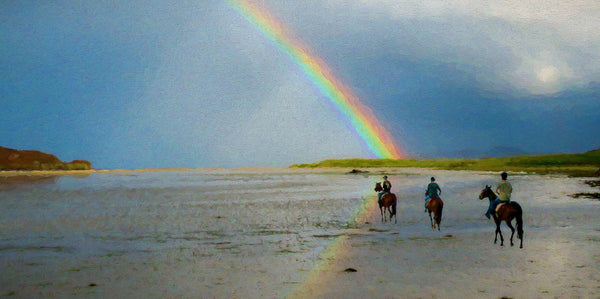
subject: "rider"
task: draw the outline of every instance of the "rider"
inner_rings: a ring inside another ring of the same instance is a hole
[[[512,186],[507,180],[507,173],[502,171],[501,175],[502,181],[498,185],[496,189],[496,193],[498,193],[499,197],[493,201],[491,201],[488,209],[485,215],[490,220],[491,214],[499,203],[506,203],[510,202],[510,199],[512,191]]]
[[[381,203],[382,194],[389,193],[392,187],[391,183],[388,179],[387,175],[384,175],[383,177],[384,181],[382,185],[383,191],[379,192],[378,195],[378,203]]]
[[[440,193],[441,195],[441,190],[439,186],[435,181],[435,177],[431,177],[431,182],[428,184],[426,194],[427,195],[424,200],[425,202],[425,211],[427,211],[426,207],[427,201],[428,199],[436,197],[439,198]],[[439,194],[438,192],[439,190]]]

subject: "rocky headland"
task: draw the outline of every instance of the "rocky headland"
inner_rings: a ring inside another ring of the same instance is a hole
[[[18,150],[0,146],[0,170],[88,170],[92,169],[91,162],[84,160],[74,160],[70,162],[63,162],[54,155],[34,150]]]

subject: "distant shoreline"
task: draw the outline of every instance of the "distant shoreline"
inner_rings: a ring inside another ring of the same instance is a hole
[[[340,174],[365,176],[378,175],[396,175],[410,173],[421,173],[425,174],[434,171],[464,172],[484,174],[499,172],[495,170],[475,170],[453,169],[443,169],[428,167],[361,167],[357,168],[347,167],[326,167],[304,168],[282,167],[242,167],[238,168],[164,168],[130,169],[66,170],[6,170],[0,171],[0,179],[21,178],[29,177],[33,178],[69,176],[74,177],[86,177],[92,174],[126,174],[160,172],[195,172],[207,174],[249,174],[265,172],[270,172],[274,174]],[[540,173],[525,171],[508,171],[513,175],[524,175],[528,174],[543,175],[575,176],[560,172]]]
[[[440,171],[440,169],[413,167],[379,167],[371,168],[357,172],[356,169],[344,167],[329,167],[307,168],[275,167],[238,167],[234,168],[159,168],[137,169],[122,169],[72,170],[68,171],[64,170],[6,170],[0,171],[0,178],[19,177],[43,177],[64,176],[83,177],[92,174],[105,174],[163,172],[203,172],[207,174],[216,174],[251,173],[270,172],[278,174],[310,173],[313,174],[337,174],[360,175],[382,175],[384,174],[391,175],[407,173],[426,173],[433,170]],[[468,171],[475,173],[487,173],[490,171]],[[457,171],[455,170],[446,170],[449,171]]]
[[[412,169],[459,171],[490,172],[506,171],[514,173],[523,173],[543,175],[552,174],[567,175],[573,177],[595,177],[600,176],[600,149],[579,154],[554,154],[527,156],[519,156],[499,158],[465,159],[425,159],[421,160],[411,159],[332,159],[314,163],[304,164],[295,164],[288,167],[246,167],[224,168],[153,168],[131,169],[99,169],[77,170],[0,170],[0,177],[21,176],[27,175],[32,176],[52,176],[63,175],[80,176],[95,173],[130,173],[171,171],[240,172],[259,172],[263,171],[284,172],[312,172],[325,173],[329,172],[367,175],[372,174],[402,172]]]
[[[576,154],[556,154],[521,156],[498,158],[464,159],[424,159],[420,160],[414,159],[332,159],[310,164],[296,164],[291,166],[291,168],[310,168],[337,167],[361,169],[397,167],[406,167],[425,168],[443,170],[499,171],[522,172],[541,174],[564,174],[575,177],[587,177],[600,176],[600,150],[595,150],[584,153]]]
[[[21,176],[46,176],[69,175],[73,176],[82,175],[87,175],[95,173],[131,173],[154,172],[167,172],[188,171],[192,172],[194,171],[217,172],[228,172],[232,171],[236,172],[265,171],[292,171],[294,170],[286,167],[237,167],[233,168],[152,168],[130,169],[100,169],[78,170],[0,170],[0,177]]]

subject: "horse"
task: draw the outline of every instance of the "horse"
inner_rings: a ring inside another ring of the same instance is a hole
[[[427,201],[426,208],[428,211],[430,219],[430,222],[433,230],[435,230],[437,224],[437,228],[439,232],[440,230],[440,225],[442,217],[443,206],[444,204],[440,197],[432,197]],[[434,217],[432,219],[432,213],[434,213]],[[435,219],[435,224],[434,222]]]
[[[397,199],[396,194],[389,192],[383,194],[378,202],[382,218],[382,223],[387,221],[387,214],[389,214],[389,221],[391,222],[393,216],[396,224],[397,222],[397,216],[396,211],[397,203]],[[380,182],[376,182],[375,191],[380,193],[383,189]]]
[[[520,243],[520,248],[523,248],[523,225],[522,214],[523,214],[521,206],[517,202],[511,201],[510,202],[497,206],[492,215],[496,225],[494,244],[496,244],[498,235],[500,235],[501,243],[500,245],[503,246],[503,237],[500,228],[501,221],[504,221],[511,230],[510,244],[514,247],[513,238],[515,230],[511,223],[513,219],[516,219],[516,229]],[[492,191],[491,186],[486,186],[479,195],[480,200],[487,197],[489,199],[490,203],[497,198],[496,194]]]

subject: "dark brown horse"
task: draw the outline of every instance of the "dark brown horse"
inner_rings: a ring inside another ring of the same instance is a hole
[[[517,202],[511,201],[505,204],[495,209],[497,210],[492,213],[496,226],[495,237],[494,242],[496,245],[497,241],[498,234],[500,235],[501,243],[500,245],[503,246],[503,237],[500,229],[500,225],[503,220],[511,230],[510,244],[513,246],[513,238],[515,230],[511,223],[513,219],[516,219],[516,229],[518,236],[520,240],[520,248],[523,248],[523,231],[522,208]],[[479,199],[481,200],[487,197],[491,203],[493,201],[497,198],[496,194],[492,191],[491,186],[486,186],[480,194]]]
[[[397,216],[396,211],[397,203],[397,199],[395,194],[390,192],[385,192],[381,197],[381,198],[378,202],[382,218],[382,222],[387,222],[387,215],[389,215],[389,219],[391,223],[391,221],[393,216],[396,224],[397,222]],[[381,183],[377,182],[375,188],[375,192],[380,192],[384,190],[381,186]]]
[[[432,228],[433,229],[435,229],[437,224],[437,228],[439,232],[440,230],[440,225],[442,217],[443,206],[444,204],[440,197],[434,197],[432,198],[431,198],[427,201],[426,208],[428,211]],[[432,213],[434,213],[434,217],[432,219]]]

